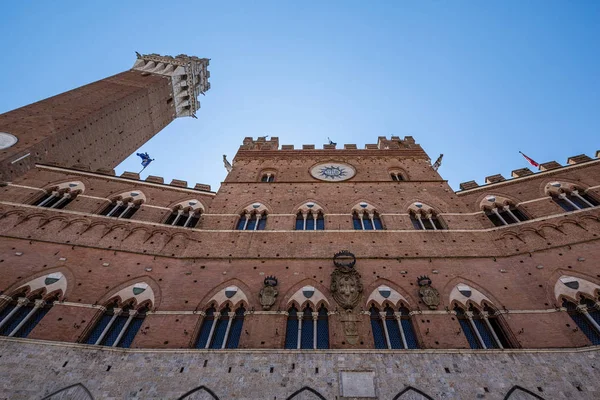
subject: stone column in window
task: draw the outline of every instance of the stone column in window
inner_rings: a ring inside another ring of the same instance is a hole
[[[132,321],[137,312],[136,310],[129,310],[129,315],[127,320],[125,323],[116,339],[112,345],[112,347],[117,347],[117,346],[121,340],[125,333],[128,327]]]
[[[111,210],[106,216],[111,217],[115,213],[118,208],[124,204],[121,200],[120,200],[116,202],[116,203]]]
[[[306,230],[307,222],[308,213],[306,211],[302,211],[303,221],[303,230]]]
[[[260,213],[256,213],[256,222],[254,226],[253,230],[257,230],[262,215]]]
[[[432,218],[432,214],[427,214],[426,217],[429,221],[433,228],[433,230],[437,230],[437,228]]]
[[[473,331],[474,331],[483,349],[487,349],[487,348],[479,331],[473,320],[473,317],[474,313],[470,311],[465,311],[465,315],[467,318]]]
[[[111,319],[104,329],[103,330],[99,337],[94,344],[97,345],[101,344],[102,341],[110,329],[117,317],[122,311],[122,309],[118,308],[114,308],[113,311],[113,315]],[[105,310],[106,309],[101,310],[104,312]]]
[[[384,311],[380,312],[379,313],[380,319],[381,319],[384,330],[385,340],[386,338],[386,344],[388,349],[391,349],[391,344],[387,327],[386,320],[386,312]]]
[[[216,310],[214,314],[213,312],[213,322],[208,336],[207,341],[205,345],[205,349],[209,348],[213,337],[216,326],[220,317],[220,312],[219,314]]]
[[[304,311],[300,310],[297,317],[298,317],[298,326],[297,345],[297,349],[301,349],[302,330],[302,326]]]
[[[415,213],[415,217],[417,220],[421,228],[421,230],[425,230],[425,227],[423,223],[421,218],[421,214],[419,213]]]
[[[10,337],[14,336],[31,317],[33,317],[38,310],[46,304],[43,300],[35,300],[35,303],[33,308],[32,309],[21,321],[12,331],[8,336]]]
[[[243,228],[242,230],[246,230],[247,228],[248,223],[251,216],[246,213],[245,212],[242,216],[244,219],[245,217]]]
[[[191,220],[194,216],[195,215],[195,211],[191,209],[190,209],[188,213],[188,216],[183,226],[184,227],[188,227],[189,224]]]
[[[590,324],[593,325],[597,332],[600,334],[600,326],[589,313],[586,304],[582,304],[577,306],[577,310],[584,315]]]
[[[39,204],[37,205],[42,207],[44,206],[60,194],[56,191],[53,191],[50,196],[46,198],[46,199]]]
[[[590,207],[595,207],[591,203],[579,194],[578,190],[573,190],[570,194],[576,197],[580,200],[582,201]]]
[[[481,314],[484,320],[496,343],[500,349],[503,349],[503,346],[490,322],[488,317],[488,313],[484,311]]]
[[[222,345],[221,344],[221,349],[225,349],[227,343],[230,330],[233,320],[236,314],[235,312],[229,312],[228,315],[228,321]]]
[[[312,313],[313,323],[313,349],[317,349],[317,323],[319,314],[318,312],[314,312]]]
[[[370,212],[368,215],[371,222],[371,225],[373,230],[377,230],[377,229],[374,222],[374,212]]]
[[[122,212],[120,214],[118,217],[118,218],[122,218],[133,206],[133,202],[131,201],[130,201],[126,203],[127,205],[126,209]]]
[[[401,321],[402,314],[400,312],[396,312],[395,311],[394,316],[397,322],[403,346],[404,349],[408,349],[407,343],[405,335]]]
[[[510,205],[507,205],[503,206],[503,209],[510,215],[513,220],[517,223],[521,222],[515,215],[510,208]]]
[[[312,214],[314,221],[314,223],[313,230],[317,230],[317,226],[318,214],[320,213],[316,212],[313,212]]]
[[[508,225],[507,221],[502,217],[498,211],[497,207],[493,207],[495,208],[492,208],[492,212],[498,217],[503,224],[504,225]]]
[[[21,307],[26,305],[30,302],[29,301],[28,299],[23,297],[24,298],[20,298],[17,300],[17,304],[13,310],[1,321],[0,322],[0,328],[2,328],[13,316]]]
[[[183,209],[178,209],[177,214],[177,216],[176,216],[171,224],[173,226],[175,226],[183,214]]]
[[[364,217],[365,212],[364,210],[360,210],[358,213],[358,217],[359,217],[362,229],[363,230],[365,230],[365,227],[363,219]]]
[[[571,201],[565,193],[560,193],[558,197],[564,200],[570,204],[571,206],[575,208],[575,210],[579,210],[582,208],[578,206],[578,205]]]
[[[64,193],[59,201],[58,201],[51,206],[49,207],[52,208],[57,208],[65,202],[71,197],[69,193]]]

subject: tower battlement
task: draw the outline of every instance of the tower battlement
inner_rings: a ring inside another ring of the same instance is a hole
[[[281,150],[285,151],[292,150],[360,150],[356,144],[344,144],[340,149],[336,143],[323,144],[320,149],[313,144],[303,144],[301,149],[295,149],[295,145],[283,145],[279,146],[279,137],[273,137],[269,139],[265,137],[259,137],[255,139],[252,137],[245,137],[242,144],[239,149],[240,151],[249,150]],[[379,136],[376,144],[366,144],[362,150],[388,150],[411,149],[421,149],[420,145],[417,144],[412,136],[407,136],[402,139],[397,136],[393,136],[389,139],[384,136]]]
[[[170,77],[173,90],[173,97],[175,104],[177,117],[190,116],[195,117],[195,113],[200,107],[198,96],[204,93],[210,89],[210,84],[207,79],[211,76],[208,70],[209,59],[181,54],[175,57],[169,56],[162,56],[154,53],[145,55],[137,54],[137,58],[132,69],[146,73]]]

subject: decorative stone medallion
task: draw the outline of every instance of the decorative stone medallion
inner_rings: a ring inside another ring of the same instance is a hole
[[[440,302],[440,297],[439,293],[437,289],[431,287],[432,280],[426,276],[422,276],[418,278],[419,294],[425,304],[432,310],[436,310]]]
[[[264,280],[264,286],[261,290],[259,294],[260,298],[260,302],[262,306],[263,310],[269,310],[275,302],[278,292],[276,288],[278,282],[275,276],[267,276]]]
[[[17,137],[11,134],[3,132],[0,132],[0,150],[6,149],[12,146],[18,142],[18,141]]]
[[[320,163],[314,166],[310,170],[310,174],[315,178],[323,181],[336,182],[344,181],[349,179],[353,177],[356,172],[354,168],[348,164],[336,162],[329,162],[327,163]]]

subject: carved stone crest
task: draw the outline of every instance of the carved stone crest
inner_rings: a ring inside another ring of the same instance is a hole
[[[330,290],[334,299],[343,309],[350,310],[356,307],[360,301],[363,289],[360,275],[353,267],[354,263],[351,263],[352,266],[336,263],[337,267],[331,275],[331,283]],[[338,253],[350,254],[353,258],[355,256],[350,253],[346,251]]]
[[[341,320],[343,324],[344,335],[346,339],[349,344],[354,344],[358,343],[359,337],[358,329],[357,324],[357,316],[350,310],[346,310],[346,312],[341,314]]]
[[[438,290],[430,286],[432,282],[429,277],[425,276],[418,277],[419,294],[425,304],[432,310],[436,310],[440,302],[440,296]]]
[[[269,310],[274,303],[278,294],[278,290],[275,288],[278,282],[275,276],[267,276],[264,280],[264,286],[261,290],[259,294],[260,298],[260,302],[262,306],[263,310]]]

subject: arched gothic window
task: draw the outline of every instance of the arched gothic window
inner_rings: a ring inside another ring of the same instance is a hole
[[[52,308],[54,299],[49,299],[45,301],[39,295],[29,299],[25,297],[16,298],[12,298],[0,312],[0,335],[4,336],[26,338],[29,334],[48,312]]]
[[[600,204],[596,198],[587,192],[571,184],[560,182],[550,182],[546,187],[546,193],[551,196],[554,202],[560,206],[565,211],[574,211],[598,206]]]
[[[404,307],[400,307],[398,312],[395,312],[389,305],[385,307],[384,311],[380,312],[376,306],[372,305],[370,310],[372,330],[376,349],[414,349],[419,348],[418,343],[411,320],[408,309]]]
[[[595,302],[587,298],[582,297],[578,306],[564,298],[562,306],[567,309],[569,315],[577,325],[582,332],[586,335],[593,345],[600,345],[600,301]]]
[[[235,312],[232,312],[228,305],[217,314],[215,307],[210,307],[206,312],[195,344],[195,348],[204,349],[233,349],[238,347],[246,309],[240,305]]]
[[[490,221],[496,226],[503,226],[517,223],[525,221],[529,219],[526,215],[509,200],[503,197],[491,195],[485,198],[481,203],[481,207]]]
[[[440,230],[445,229],[441,222],[439,217],[433,208],[429,206],[419,202],[414,202],[409,208],[409,212],[411,220],[415,229],[420,230]]]
[[[355,230],[382,230],[383,228],[379,215],[376,211],[368,211],[361,210],[353,212],[353,226]]]
[[[267,220],[267,210],[265,206],[260,203],[255,203],[250,206],[246,207],[243,211],[240,217],[236,226],[236,230],[248,230],[246,231],[264,230],[266,226]]]
[[[203,210],[202,206],[198,200],[192,200],[188,201],[185,201],[176,205],[174,209],[165,222],[166,225],[185,227],[194,228],[198,223]]]
[[[99,214],[110,217],[122,218],[129,219],[136,213],[140,206],[145,201],[145,196],[141,192],[133,191],[134,192],[124,193],[115,197]]]
[[[147,308],[144,306],[134,310],[132,302],[121,308],[117,308],[114,303],[109,305],[90,333],[85,343],[89,344],[125,348],[129,348],[140,328],[146,316]]]
[[[311,210],[305,213],[301,211],[298,212],[296,220],[296,230],[324,230],[324,221],[323,212],[319,211],[314,212]]]
[[[301,313],[293,306],[288,310],[288,317],[286,333],[285,349],[329,349],[328,311],[323,304],[316,313],[314,312],[310,305],[307,305]]]
[[[492,309],[486,307],[483,312],[475,307],[470,307],[467,312],[460,306],[456,305],[454,309],[463,332],[472,349],[479,349],[508,348],[512,347],[498,321]]]
[[[80,182],[77,181],[73,182],[63,183],[57,186],[47,190],[45,194],[34,202],[33,205],[49,208],[61,209],[67,206],[79,194],[83,192],[85,186]]]

